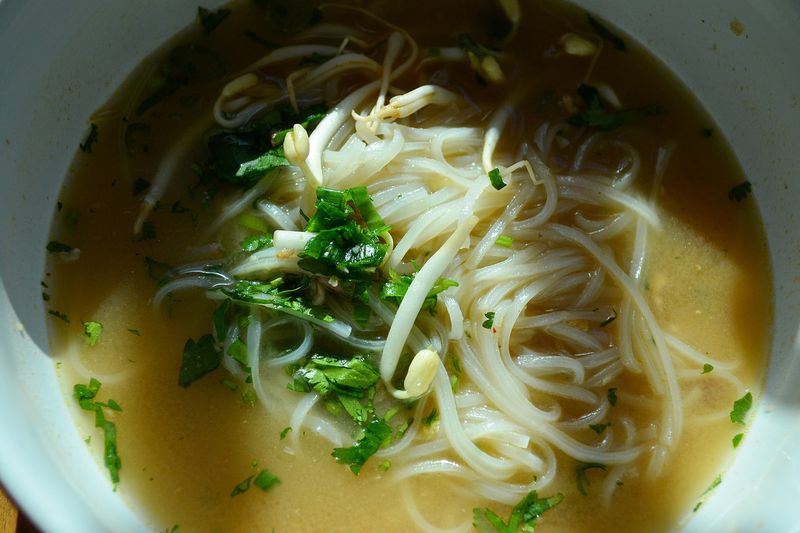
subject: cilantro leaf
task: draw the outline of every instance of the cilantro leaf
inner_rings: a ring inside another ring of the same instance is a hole
[[[57,241],[50,241],[46,247],[47,251],[51,253],[68,253],[74,250],[74,247]]]
[[[354,474],[358,475],[362,467],[370,457],[376,453],[392,435],[392,429],[383,419],[373,419],[366,427],[362,436],[353,447],[339,448],[334,448],[332,455],[338,463],[350,465],[350,469]]]
[[[284,440],[290,431],[291,431],[294,429],[290,426],[288,426],[281,431],[279,435],[280,440]]]
[[[741,442],[744,436],[744,434],[742,433],[738,433],[732,438],[732,442],[733,448],[737,448]]]
[[[254,476],[252,475],[247,478],[239,483],[235,485],[234,489],[231,491],[230,496],[234,497],[244,493],[248,491],[251,485]]]
[[[98,139],[98,127],[96,123],[91,123],[89,132],[84,142],[79,145],[82,152],[87,153],[91,153],[94,145]]]
[[[83,322],[84,334],[84,340],[87,345],[91,347],[96,346],[100,339],[101,335],[103,331],[103,327],[100,322],[92,321]]]
[[[607,397],[609,402],[611,406],[615,406],[617,402],[617,388],[609,388],[607,392]]]
[[[496,190],[500,190],[504,188],[507,184],[503,180],[502,175],[499,168],[493,168],[488,174],[488,176],[492,185]]]
[[[240,280],[232,287],[225,287],[220,289],[225,295],[234,300],[246,303],[257,305],[303,318],[307,320],[311,319],[326,322],[332,322],[334,318],[323,309],[306,305],[301,297],[293,295],[303,286],[282,290],[277,285],[253,280]]]
[[[294,372],[292,389],[296,391],[307,392],[312,390],[324,396],[334,393],[355,398],[364,398],[367,390],[379,381],[380,375],[376,368],[365,358],[361,356],[357,356],[350,359],[338,359],[334,357],[322,355],[313,355],[305,365]]]
[[[255,485],[263,491],[266,492],[273,488],[276,485],[280,483],[279,478],[267,470],[263,468],[258,474],[253,481],[254,486]]]
[[[399,306],[407,292],[416,274],[404,275],[400,275],[390,269],[389,276],[389,280],[384,283],[381,287],[380,296],[382,300],[390,301]],[[437,300],[437,295],[449,288],[458,286],[459,284],[453,280],[445,278],[439,278],[431,289],[423,302],[422,308],[431,311],[435,309]]]
[[[422,421],[425,426],[430,426],[439,419],[439,414],[437,409],[433,408],[429,414],[424,417]]]
[[[196,343],[193,339],[188,339],[184,347],[182,358],[182,362],[179,374],[179,386],[187,388],[194,382],[218,367],[222,358],[222,354],[215,344],[214,338],[210,333],[200,337]]]
[[[496,314],[495,312],[488,312],[484,315],[486,319],[482,324],[483,328],[491,330],[493,326],[493,322]]]
[[[56,310],[50,309],[52,310],[48,310],[48,314],[68,324],[71,322],[66,314]]]
[[[751,192],[752,188],[750,181],[745,181],[731,188],[728,194],[729,199],[737,202],[737,203],[742,201],[747,198]]]
[[[742,397],[734,402],[732,411],[730,413],[730,418],[731,422],[742,425],[745,425],[745,419],[752,406],[752,394],[748,392]]]
[[[481,533],[515,533],[519,532],[534,533],[536,523],[542,514],[558,505],[564,499],[561,493],[540,499],[536,491],[530,491],[513,509],[507,523],[494,512],[486,508],[473,508],[473,526]]]
[[[703,365],[703,369],[701,373],[701,374],[705,374],[710,372],[714,370],[714,366],[708,363],[706,363]]]
[[[579,492],[585,496],[588,494],[587,488],[589,483],[586,475],[586,471],[592,469],[598,469],[606,471],[606,466],[600,463],[580,463],[576,468],[576,481]]]
[[[590,424],[589,427],[590,429],[599,435],[603,433],[611,424],[610,422],[608,423],[594,424]]]
[[[604,39],[609,40],[615,49],[625,52],[627,48],[624,40],[612,32],[589,13],[587,11],[586,15],[589,22],[592,27],[597,34]]]
[[[513,238],[505,235],[501,235],[496,239],[495,244],[502,247],[507,248],[513,248]]]
[[[273,246],[273,241],[271,236],[262,234],[249,237],[240,242],[240,246],[243,251],[252,253],[262,249],[268,248]]]
[[[279,146],[271,149],[265,153],[254,159],[241,163],[233,178],[229,180],[235,183],[253,184],[266,174],[271,171],[284,166],[288,166],[290,162],[284,157],[283,147]]]
[[[197,20],[203,30],[204,34],[208,35],[216,29],[227,17],[231,12],[229,9],[221,8],[215,11],[211,11],[203,7],[198,7]]]
[[[582,84],[576,92],[588,103],[588,109],[570,116],[567,120],[572,125],[584,127],[595,127],[604,131],[610,131],[624,125],[639,121],[644,118],[667,113],[666,109],[657,105],[651,105],[638,108],[609,111],[603,107],[598,90],[593,86]]]
[[[93,401],[101,388],[101,384],[96,378],[91,378],[88,385],[78,384],[73,387],[74,396],[82,409],[95,412],[95,427],[102,429],[104,436],[104,464],[108,470],[112,481],[115,487],[120,481],[119,474],[121,463],[117,447],[117,433],[115,423],[107,420],[102,408],[109,408],[116,411],[123,411],[118,403],[110,399],[105,403]]]

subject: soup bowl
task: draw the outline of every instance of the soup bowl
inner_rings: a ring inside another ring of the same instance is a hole
[[[47,237],[59,190],[93,110],[100,106],[141,60],[189,22],[197,6],[187,0],[130,2],[91,0],[81,2],[0,0],[0,259],[0,481],[16,503],[44,531],[131,531],[148,530],[137,513],[115,493],[89,454],[69,414],[49,352],[46,327],[46,310],[41,295]],[[681,79],[706,107],[733,148],[752,186],[766,229],[773,279],[773,332],[768,377],[745,441],[724,473],[724,481],[703,506],[679,526],[686,531],[800,531],[800,450],[800,246],[800,226],[796,219],[800,182],[795,175],[800,167],[800,71],[796,67],[800,41],[800,5],[794,0],[759,2],[744,0],[671,1],[579,0],[581,6],[597,12],[643,44]]]

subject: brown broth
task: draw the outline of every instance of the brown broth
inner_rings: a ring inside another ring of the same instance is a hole
[[[357,478],[330,457],[330,445],[312,433],[301,435],[302,450],[289,455],[278,435],[289,420],[266,417],[259,406],[246,406],[239,393],[219,384],[226,374],[222,368],[184,390],[176,384],[183,342],[209,332],[212,306],[201,294],[183,292],[170,302],[168,313],[152,309],[155,285],[148,273],[146,256],[174,266],[197,258],[187,257],[187,247],[202,244],[201,233],[225,192],[207,203],[200,192],[190,192],[196,181],[189,164],[203,149],[191,153],[152,218],[157,232],[155,240],[135,242],[130,234],[142,197],[132,195],[135,179],[151,177],[169,145],[207,112],[227,77],[189,85],[138,118],[134,109],[150,90],[163,51],[143,64],[91,120],[99,126],[99,138],[91,154],[78,154],[64,186],[53,225],[53,238],[81,248],[80,260],[70,263],[53,262],[50,307],[70,316],[70,325],[54,320],[52,346],[66,398],[93,454],[100,457],[103,443],[88,413],[80,412],[69,397],[73,383],[86,380],[75,359],[97,376],[130,373],[124,381],[105,380],[100,399],[115,398],[125,411],[115,416],[122,462],[120,493],[156,530],[179,524],[181,531],[404,531],[413,529],[403,509],[401,490],[370,462]],[[746,179],[720,134],[702,135],[713,123],[694,99],[663,66],[628,39],[629,52],[619,53],[606,44],[590,80],[610,84],[629,108],[657,102],[670,110],[668,115],[650,119],[627,137],[643,154],[643,169],[653,169],[657,147],[672,139],[676,148],[658,196],[664,228],[651,236],[645,276],[646,295],[663,328],[716,359],[740,362],[736,376],[758,396],[766,366],[771,310],[771,286],[764,233],[753,201],[729,201],[728,189]],[[582,496],[576,491],[574,462],[562,457],[556,488],[567,496],[558,509],[547,513],[536,531],[662,531],[672,529],[688,514],[710,482],[732,459],[731,439],[740,429],[724,417],[704,424],[688,424],[680,446],[656,484],[627,479],[606,509],[592,491],[602,475],[590,470],[590,495]],[[542,120],[558,112],[557,96],[574,90],[586,74],[587,60],[552,56],[560,36],[567,31],[591,32],[582,12],[560,4],[526,2],[523,25],[509,49],[525,56],[511,84],[524,92],[519,108],[526,119],[513,125],[515,135],[530,136]],[[487,19],[485,3],[446,0],[419,18],[423,3],[381,1],[361,2],[410,31],[423,49],[454,43],[460,31],[473,30],[477,38]],[[195,41],[218,53],[234,73],[267,52],[265,48],[242,35],[245,29],[260,32],[261,13],[243,3],[207,38],[195,29],[178,36],[174,42]],[[448,483],[431,477],[413,482],[424,514],[444,526],[462,523],[481,499],[463,496]],[[737,396],[711,374],[696,387],[709,409],[726,410]],[[282,480],[268,495],[256,490],[231,498],[233,486],[266,467]],[[501,101],[507,86],[482,89],[472,77],[461,73],[449,81],[484,102]],[[80,339],[80,320],[97,320],[106,326],[100,344],[90,349]],[[131,123],[146,124],[132,129],[140,141],[126,148],[125,134]],[[620,391],[642,388],[636,380],[614,383]],[[169,209],[177,201],[197,215],[196,227],[190,214]],[[425,71],[403,81],[408,88],[426,79]],[[635,410],[621,395],[620,408]]]

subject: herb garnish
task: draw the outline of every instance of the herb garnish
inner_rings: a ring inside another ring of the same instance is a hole
[[[52,310],[48,310],[48,314],[54,317],[59,319],[68,324],[70,323],[70,321],[67,315],[59,311],[50,309]]]
[[[608,423],[595,424],[591,424],[590,423],[589,428],[599,435],[603,433],[606,429],[608,427],[612,424],[610,422]]]
[[[611,406],[615,406],[617,402],[617,388],[609,388],[607,394],[607,398]]]
[[[738,433],[732,438],[732,442],[733,448],[737,448],[741,442],[744,436],[744,434],[742,433]]]
[[[495,513],[487,508],[473,508],[473,526],[481,533],[502,533],[533,532],[537,521],[544,512],[558,505],[564,498],[562,494],[558,493],[551,497],[539,498],[536,491],[530,491],[513,509],[507,522],[502,519]]]
[[[373,419],[366,427],[363,434],[353,447],[341,448],[334,448],[332,455],[338,463],[350,465],[350,469],[354,474],[358,475],[361,469],[368,459],[373,455],[391,438],[392,430],[390,426],[382,419]]]
[[[513,238],[509,236],[503,235],[501,235],[496,239],[495,244],[502,247],[508,248],[512,248],[513,246]]]
[[[714,366],[708,363],[706,363],[703,365],[703,369],[701,373],[701,374],[705,374],[710,372],[714,370]]]
[[[592,469],[597,469],[606,471],[606,466],[602,463],[592,463],[579,463],[576,469],[576,481],[577,487],[580,493],[585,496],[588,494],[588,488],[589,482],[585,471]]]
[[[380,298],[387,301],[391,301],[399,306],[407,292],[416,274],[404,275],[400,275],[390,269],[389,274],[389,280],[384,283],[381,287],[380,294]],[[437,299],[437,295],[442,292],[451,287],[457,287],[458,283],[453,280],[445,278],[439,278],[428,293],[421,308],[431,311],[435,310]]]
[[[272,247],[273,241],[271,236],[264,234],[251,236],[240,242],[240,246],[243,251],[252,253],[262,249]]]
[[[730,413],[730,418],[731,422],[742,425],[744,425],[746,416],[752,406],[752,394],[748,392],[742,397],[734,402],[732,411]]]
[[[737,202],[737,203],[742,201],[748,197],[751,192],[752,188],[750,181],[745,181],[731,188],[728,193],[728,198]]]
[[[179,374],[179,386],[187,388],[194,382],[217,368],[222,360],[222,352],[217,348],[214,338],[211,334],[207,334],[199,338],[196,343],[193,339],[188,339],[183,349],[182,362]]]
[[[280,432],[279,437],[280,440],[284,440],[290,431],[292,431],[292,427],[290,426],[289,426],[285,428]]]
[[[488,312],[484,315],[486,319],[482,324],[482,327],[486,329],[492,329],[493,327],[493,323],[495,316],[496,312]]]
[[[429,414],[424,417],[422,421],[425,426],[430,426],[439,419],[439,415],[438,410],[434,407]]]
[[[101,335],[103,331],[103,327],[100,322],[92,321],[83,322],[84,335],[84,341],[88,346],[92,347],[96,346],[100,339]]]
[[[119,471],[121,467],[121,461],[117,451],[116,432],[116,424],[106,419],[103,409],[107,408],[118,412],[123,410],[115,400],[109,399],[107,403],[93,401],[101,387],[101,383],[92,377],[88,385],[78,384],[74,385],[74,396],[82,409],[95,412],[95,427],[102,429],[104,434],[104,463],[109,472],[110,476],[115,488],[119,481]]]
[[[75,248],[69,245],[56,241],[51,241],[47,244],[46,248],[49,253],[68,253],[72,252]]]
[[[567,120],[572,125],[584,127],[595,127],[604,131],[609,131],[648,117],[667,113],[664,107],[657,105],[651,105],[633,109],[613,110],[606,110],[603,105],[597,88],[586,84],[581,84],[576,92],[588,103],[588,109],[570,116]]]
[[[492,185],[496,190],[500,190],[504,188],[507,184],[503,180],[502,175],[499,168],[493,168],[488,174],[488,176]]]

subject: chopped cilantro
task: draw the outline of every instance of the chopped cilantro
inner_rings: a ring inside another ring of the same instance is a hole
[[[745,181],[731,188],[728,193],[728,198],[737,202],[740,202],[747,198],[751,192],[752,188],[750,181]]]
[[[391,461],[387,459],[382,462],[378,465],[378,468],[383,472],[387,472],[391,467]]]
[[[496,239],[495,244],[502,247],[508,248],[512,248],[513,246],[513,238],[509,236],[501,235]]]
[[[115,488],[120,481],[119,474],[121,463],[117,448],[117,432],[115,423],[106,419],[103,409],[107,408],[117,411],[123,411],[118,403],[110,399],[105,403],[94,401],[101,387],[101,383],[96,378],[91,378],[88,385],[76,384],[73,388],[74,396],[82,409],[95,412],[95,427],[102,429],[104,436],[104,462]]]
[[[205,35],[207,35],[214,31],[224,20],[231,12],[229,9],[221,8],[215,11],[211,11],[203,7],[198,7],[197,14],[197,21],[202,28]]]
[[[247,386],[240,395],[244,404],[251,407],[255,406],[256,402],[257,402],[258,398],[254,390],[251,386]]]
[[[234,392],[238,389],[238,385],[234,382],[230,380],[226,379],[222,379],[220,380],[219,381],[219,385],[220,384],[232,392]]]
[[[439,415],[438,410],[434,407],[429,414],[424,417],[422,421],[425,426],[430,426],[439,419]]]
[[[416,274],[404,275],[400,275],[390,269],[389,274],[389,280],[384,283],[381,287],[380,294],[381,299],[392,302],[399,306],[408,290]],[[449,288],[459,286],[456,281],[445,278],[439,278],[431,289],[423,302],[422,308],[431,311],[435,310],[437,299],[437,295]]]
[[[51,253],[68,253],[74,250],[74,247],[57,241],[50,241],[46,247],[47,251]]]
[[[215,310],[212,315],[212,321],[214,325],[214,332],[218,342],[223,342],[226,335],[226,316],[231,304],[231,300],[226,298]]]
[[[41,293],[43,301],[47,302],[48,300],[49,302],[50,298],[49,294],[48,294],[44,292]]]
[[[380,375],[376,368],[364,357],[358,356],[348,359],[338,359],[334,357],[322,355],[313,355],[303,367],[297,369],[293,374],[293,383],[289,385],[291,389],[300,392],[307,392],[314,391],[324,396],[334,393],[355,398],[361,398],[365,397],[367,390],[379,381]]]
[[[258,234],[260,235],[255,235],[241,241],[240,246],[243,251],[252,253],[262,249],[268,248],[273,246],[273,241],[271,236],[264,234]]]
[[[482,324],[482,327],[486,329],[490,329],[490,331],[493,327],[493,323],[496,313],[494,312],[488,312],[484,315],[486,319]]]
[[[292,427],[288,426],[281,431],[279,435],[280,440],[284,440],[290,431],[292,431]]]
[[[595,424],[591,424],[590,423],[589,428],[599,435],[603,433],[606,429],[608,427],[612,424],[610,422],[608,423]]]
[[[246,492],[249,490],[252,480],[256,476],[252,475],[247,478],[239,483],[235,485],[234,489],[231,491],[230,496],[233,497],[237,496]]]
[[[87,345],[91,347],[96,346],[99,341],[103,331],[103,327],[100,322],[92,321],[83,322],[84,336],[84,340]]]
[[[615,49],[625,52],[627,48],[624,40],[612,32],[604,25],[587,12],[587,18],[594,31],[601,37],[609,41]]]
[[[501,172],[498,168],[493,168],[488,174],[488,176],[492,185],[496,190],[500,190],[504,188],[507,184],[503,180]]]
[[[333,317],[320,308],[312,308],[305,304],[303,299],[293,294],[303,286],[283,289],[273,284],[250,280],[239,280],[235,286],[220,289],[225,295],[234,300],[261,306],[303,318],[311,318],[325,322],[333,322]]]
[[[697,512],[702,505],[703,502],[701,501],[702,502],[698,502],[693,509],[693,512]]]
[[[701,373],[701,374],[705,374],[710,372],[714,370],[714,366],[708,363],[706,363],[703,365],[703,369]]]
[[[282,146],[278,146],[267,151],[267,152],[252,160],[244,162],[240,165],[234,176],[230,181],[236,183],[253,184],[269,172],[280,167],[288,166],[290,162],[285,158]]]
[[[737,448],[740,444],[744,436],[744,434],[742,433],[738,433],[732,438],[732,442],[733,448]]]
[[[487,508],[473,508],[473,525],[479,533],[504,533],[533,532],[537,522],[542,514],[558,505],[563,499],[561,492],[549,497],[539,498],[536,491],[530,491],[513,509],[507,522],[502,519],[495,513]]]
[[[609,388],[607,392],[607,398],[611,406],[615,406],[617,402],[617,388]]]
[[[253,484],[265,492],[269,491],[271,489],[280,482],[279,478],[267,470],[263,468],[259,473],[254,479]]]
[[[191,339],[188,339],[183,349],[182,362],[179,374],[179,385],[185,388],[189,387],[192,383],[217,368],[221,362],[222,354],[215,344],[214,338],[210,333],[199,338],[197,342]]]
[[[730,418],[731,422],[742,425],[745,425],[745,419],[752,406],[752,394],[748,392],[742,397],[734,402],[732,411],[730,413]]]
[[[227,350],[227,355],[231,357],[242,365],[246,367],[248,357],[247,346],[244,342],[237,338],[230,345]]]
[[[604,131],[609,131],[630,123],[636,122],[647,117],[665,114],[666,110],[662,106],[652,105],[632,109],[614,110],[609,111],[604,108],[597,88],[582,83],[576,92],[588,103],[588,109],[577,113],[567,118],[570,124],[583,127],[595,127]]]
[[[59,319],[68,324],[70,323],[70,321],[67,315],[63,313],[56,310],[48,310],[48,314],[54,317]]]
[[[141,334],[139,330],[137,329],[130,328],[126,330],[136,336],[141,336]]]
[[[350,469],[354,474],[358,475],[362,467],[370,457],[376,453],[391,437],[392,431],[391,427],[382,419],[373,419],[366,427],[362,436],[352,447],[340,448],[334,448],[332,455],[338,463],[350,465]]]
[[[722,480],[721,475],[718,475],[712,482],[707,489],[703,492],[702,496],[704,496],[708,494],[714,489],[721,484]]]
[[[592,469],[598,469],[606,471],[606,466],[600,463],[579,463],[576,469],[576,481],[577,487],[580,493],[585,496],[588,494],[588,488],[589,482],[585,471]]]
[[[91,123],[89,132],[84,142],[79,145],[82,152],[87,153],[91,153],[94,145],[98,139],[98,127],[96,123]]]

